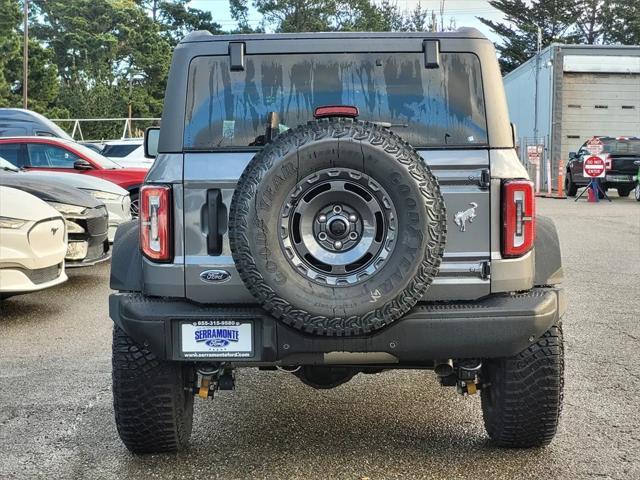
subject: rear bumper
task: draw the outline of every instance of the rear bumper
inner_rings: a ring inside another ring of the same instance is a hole
[[[147,345],[154,354],[163,359],[194,361],[181,355],[179,327],[180,321],[217,320],[251,320],[253,324],[253,355],[248,358],[200,358],[196,361],[212,362],[221,361],[245,364],[266,365],[376,364],[427,365],[435,359],[488,358],[511,356],[521,351],[538,338],[563,315],[565,308],[564,294],[561,288],[537,288],[523,294],[511,295],[493,295],[479,301],[454,303],[419,305],[404,317],[378,332],[365,337],[320,337],[305,334],[286,326],[258,308],[217,307],[200,305],[184,301],[147,297],[136,294],[121,293],[111,294],[109,302],[110,318],[139,343]]]

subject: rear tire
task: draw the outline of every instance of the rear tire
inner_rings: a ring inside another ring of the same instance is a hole
[[[640,183],[638,183],[635,188],[634,191],[635,200],[640,202]]]
[[[485,427],[489,436],[498,447],[523,448],[546,446],[551,442],[556,433],[562,406],[564,378],[564,355],[562,329],[560,325],[554,325],[536,342],[523,351],[513,357],[490,360],[484,363],[482,374],[483,383],[488,385],[481,391],[482,407]]]
[[[568,196],[573,197],[575,197],[577,193],[577,186],[573,181],[570,172],[567,172],[567,175],[565,179],[565,190]]]
[[[193,369],[180,363],[160,360],[146,348],[138,344],[117,326],[113,326],[112,365],[113,396],[116,426],[121,439],[127,448],[134,453],[154,453],[179,451],[187,447],[192,428],[194,396],[192,392],[186,389],[194,377]]]
[[[630,187],[626,187],[622,188],[618,187],[620,188],[617,188],[617,192],[619,197],[628,197],[632,190],[634,190],[634,189]]]

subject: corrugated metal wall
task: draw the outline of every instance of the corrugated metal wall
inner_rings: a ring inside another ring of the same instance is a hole
[[[552,167],[552,185],[555,189],[558,170],[558,161],[562,159],[566,166],[569,151],[574,151],[592,135],[640,135],[640,47],[554,45],[542,51],[538,63],[534,57],[504,77],[505,88],[511,120],[516,125],[521,145],[534,142],[535,80],[538,67],[538,135],[540,142],[545,144],[545,161],[550,159]],[[523,160],[527,157],[520,152]],[[543,160],[543,179],[545,173]]]

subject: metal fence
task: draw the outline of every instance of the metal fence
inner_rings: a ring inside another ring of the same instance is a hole
[[[549,192],[554,189],[557,176],[557,167],[549,156],[549,149],[545,137],[524,137],[520,139],[519,151],[520,159],[526,168],[532,181],[536,186],[536,193]]]
[[[99,138],[85,138],[81,125],[95,125],[99,123],[107,123],[111,128],[115,128],[119,131],[118,123],[122,123],[120,139],[135,138],[141,138],[146,127],[159,124],[161,118],[149,117],[148,118],[142,117],[130,118],[126,117],[124,118],[90,118],[68,119],[53,119],[52,121],[58,123],[61,127],[66,126],[70,126],[70,134],[73,139],[84,141],[98,141],[106,139],[105,137]]]

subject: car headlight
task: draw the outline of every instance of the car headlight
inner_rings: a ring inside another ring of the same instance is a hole
[[[82,189],[85,191],[95,198],[95,199],[102,200],[117,200],[121,195],[114,193],[103,191],[86,189]]]
[[[69,215],[81,215],[85,213],[86,207],[79,206],[54,202],[48,202],[51,206],[61,213]]]
[[[13,229],[19,229],[27,223],[27,221],[20,219],[8,217],[0,217],[0,228]]]
[[[129,195],[124,195],[122,201],[122,206],[123,212],[128,213],[130,212],[131,204],[131,200]]]
[[[74,233],[85,233],[85,229],[83,227],[72,221],[65,219],[65,223],[67,228],[67,232],[71,234]]]

